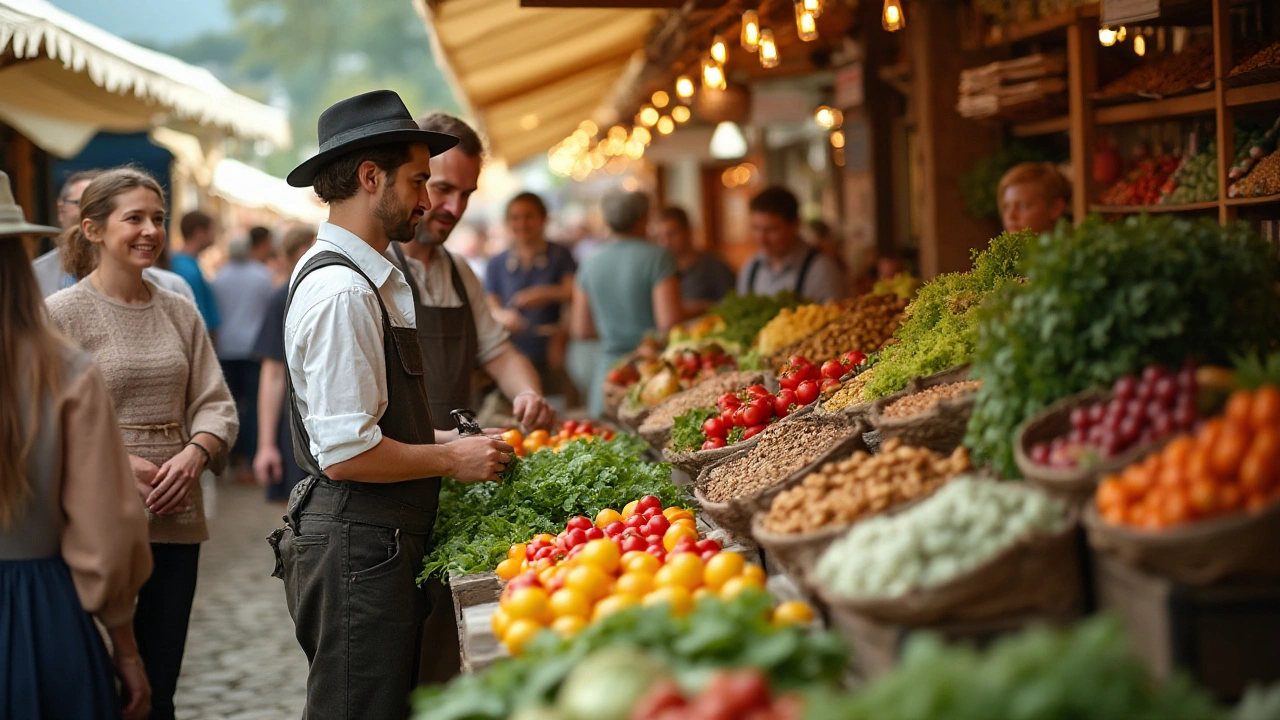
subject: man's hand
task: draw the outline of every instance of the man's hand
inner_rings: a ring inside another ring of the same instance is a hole
[[[555,423],[557,418],[555,410],[551,407],[543,397],[532,391],[525,391],[517,395],[512,401],[514,418],[528,430],[541,429],[550,429]]]
[[[259,447],[253,461],[253,469],[256,480],[260,486],[281,484],[283,471],[282,458],[278,448],[273,445],[265,445]]]
[[[462,482],[497,481],[499,474],[515,459],[514,450],[507,442],[484,435],[464,437],[445,446],[451,451],[453,460],[449,475]]]

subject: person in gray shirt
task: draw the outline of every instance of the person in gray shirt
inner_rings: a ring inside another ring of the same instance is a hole
[[[699,251],[693,244],[691,224],[686,210],[676,206],[668,206],[660,212],[656,236],[657,244],[667,249],[676,258],[685,317],[693,317],[702,314],[734,289],[735,277],[731,269],[719,258],[712,253]]]
[[[799,236],[799,204],[795,195],[781,186],[772,186],[761,191],[749,203],[749,217],[751,238],[761,249],[741,269],[738,276],[737,290],[740,295],[752,294],[772,296],[784,291],[792,291],[811,302],[822,303],[843,299],[845,294],[844,278],[835,262],[820,251],[805,244]]]
[[[57,205],[59,226],[64,231],[80,222],[79,201],[84,189],[103,171],[97,170],[87,170],[74,173],[68,177],[59,194]],[[64,270],[59,247],[36,257],[32,265],[42,297],[47,298],[60,290],[74,285],[79,279]],[[194,302],[194,294],[188,283],[178,274],[156,267],[143,270],[144,277],[158,286],[184,296]]]

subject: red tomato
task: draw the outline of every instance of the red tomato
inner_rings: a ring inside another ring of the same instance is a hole
[[[722,545],[717,541],[709,538],[698,541],[695,546],[698,552],[701,553],[711,550],[717,552],[722,551]]]
[[[775,399],[772,395],[764,397],[758,398],[752,401],[751,405],[759,410],[762,414],[766,422],[775,415]]]
[[[579,545],[584,544],[587,540],[586,532],[580,529],[568,530],[565,541],[567,548],[571,549]]]
[[[621,521],[615,521],[606,526],[604,530],[605,535],[609,537],[615,537],[621,535],[626,529],[626,525]]]
[[[859,351],[851,351],[844,354],[841,359],[842,363],[851,368],[860,365],[866,361],[867,357],[865,354]]]
[[[758,424],[747,428],[742,435],[742,440],[746,440],[751,438],[763,431],[767,426],[763,424]]]
[[[583,516],[574,516],[567,522],[567,530],[572,530],[576,529],[586,531],[595,526],[594,523],[589,519]]]
[[[546,546],[539,550],[534,556],[534,561],[553,557],[557,550],[555,547]]]
[[[709,561],[718,554],[718,551],[713,550],[709,550],[698,553],[700,557],[704,563]]]
[[[636,511],[642,513],[650,509],[656,509],[661,513],[662,507],[662,502],[658,497],[651,495],[646,495],[639,500],[637,504]]]
[[[722,411],[727,408],[735,408],[741,404],[741,400],[733,392],[726,392],[716,400],[716,406]]]
[[[696,551],[696,541],[688,536],[680,538],[674,547],[675,550]]]
[[[646,519],[646,523],[650,519],[654,517],[662,514],[662,509],[659,505],[659,507],[651,507],[645,510],[640,514]]]
[[[663,544],[663,537],[659,534],[648,534],[643,538],[647,546],[655,546],[653,545],[662,546]]]
[[[603,530],[599,528],[593,527],[590,529],[585,531],[585,536],[588,541],[604,538],[605,534]]]
[[[779,377],[779,385],[786,390],[793,390],[803,381],[799,375],[788,372]]]
[[[803,356],[795,355],[788,358],[788,364],[794,367],[806,367],[811,365],[811,362]]]
[[[741,412],[741,418],[743,425],[748,427],[760,425],[767,422],[768,418],[762,409],[758,407],[753,403],[753,404],[744,408]]]
[[[634,514],[623,521],[625,527],[630,528],[637,529],[643,525],[646,522],[646,518],[640,514]]]
[[[824,380],[823,380],[820,386],[820,392],[825,392],[832,389],[838,388],[841,384],[839,380],[829,378]]]
[[[728,429],[719,417],[713,417],[706,420],[702,426],[702,432],[709,438],[718,438],[722,439],[727,437]]]
[[[649,520],[641,531],[647,536],[652,535],[656,535],[660,536],[664,535],[671,525],[669,520],[660,513]]]
[[[572,420],[567,420],[562,423],[562,432],[567,435],[571,435],[577,432],[578,423]]]
[[[734,426],[734,414],[738,408],[737,406],[731,407],[722,408],[720,418],[726,428],[730,428]]]
[[[745,420],[745,413],[750,410],[750,405],[744,405],[734,410],[732,420],[732,427],[745,427],[747,424]]]
[[[797,403],[796,393],[792,390],[784,389],[779,391],[774,400],[775,414],[780,418],[784,418],[791,413],[790,406]]]
[[[527,587],[535,587],[540,585],[536,572],[528,571],[518,575],[508,583],[508,589],[512,590]]]
[[[722,448],[726,446],[726,438],[711,438],[705,441],[701,447],[702,450],[709,450]]]
[[[817,400],[820,393],[819,386],[814,381],[804,381],[796,388],[795,393],[799,403],[803,405],[807,405]]]
[[[644,551],[658,558],[660,562],[665,562],[667,553],[661,545],[651,546],[644,550]]]
[[[821,366],[821,372],[823,377],[837,380],[847,372],[846,367],[836,360],[828,360]]]
[[[622,542],[621,549],[624,553],[634,551],[645,551],[649,546],[643,538],[635,536],[625,538]]]
[[[585,542],[582,544],[576,545],[569,550],[565,555],[565,559],[572,559],[578,556],[584,550],[585,546]]]
[[[747,394],[754,398],[762,398],[769,397],[771,394],[763,385],[757,384],[749,386],[746,390]]]

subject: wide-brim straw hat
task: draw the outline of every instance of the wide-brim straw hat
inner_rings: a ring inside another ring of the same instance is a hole
[[[19,237],[27,235],[44,236],[57,235],[62,231],[58,228],[28,223],[25,218],[22,207],[16,203],[8,174],[0,171],[0,238],[6,238]]]

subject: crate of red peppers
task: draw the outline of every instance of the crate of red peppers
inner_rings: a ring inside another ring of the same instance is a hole
[[[1015,439],[1015,459],[1024,477],[1047,491],[1082,504],[1091,497],[1101,477],[1116,472],[1157,449],[1172,435],[1192,429],[1201,418],[1200,404],[1213,402],[1207,395],[1203,399],[1195,365],[1189,361],[1175,372],[1157,365],[1149,365],[1138,375],[1126,375],[1116,380],[1110,390],[1092,389],[1057,402],[1022,426]]]

